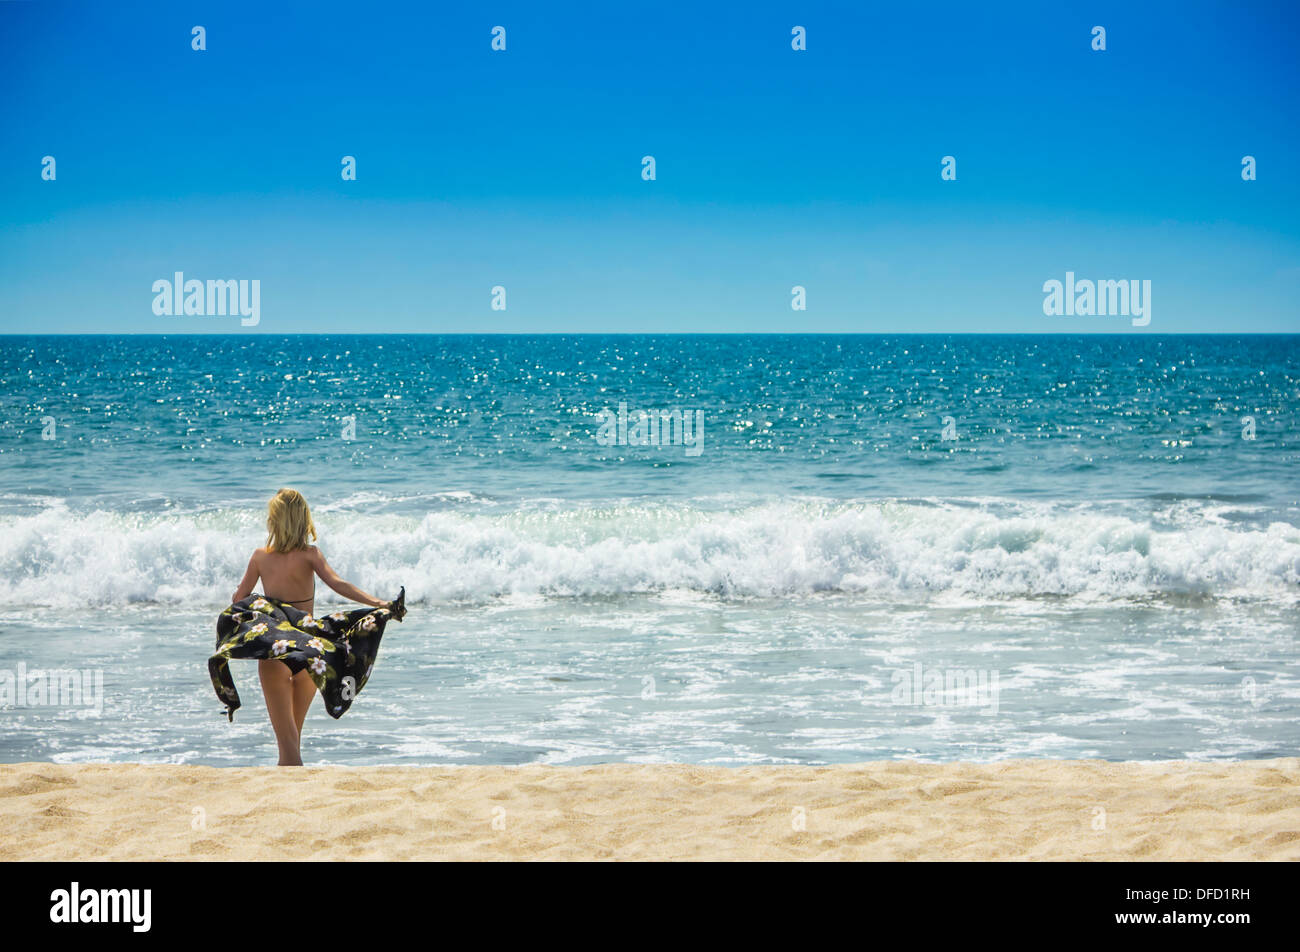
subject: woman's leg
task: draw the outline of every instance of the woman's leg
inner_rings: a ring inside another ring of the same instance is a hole
[[[316,693],[316,686],[309,673],[305,669],[292,677],[292,704],[294,720],[297,728],[300,741],[306,714]]]
[[[259,660],[259,676],[263,690],[269,715],[277,740],[280,766],[302,766],[299,744],[300,735],[294,719],[292,673],[286,664],[277,660]]]

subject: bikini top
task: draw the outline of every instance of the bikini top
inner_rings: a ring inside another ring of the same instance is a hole
[[[296,600],[276,599],[279,601],[292,605],[297,606],[298,604],[303,602],[314,601],[314,590],[313,593],[307,597]]]

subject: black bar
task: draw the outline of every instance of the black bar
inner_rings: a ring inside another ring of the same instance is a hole
[[[616,930],[589,936],[685,938],[678,930],[702,917],[710,930],[759,931],[803,925],[807,940],[834,923],[861,935],[863,942],[886,941],[884,929],[901,929],[926,945],[955,938],[1018,936],[1046,941],[1126,933],[1147,939],[1165,936],[1179,942],[1198,936],[1217,942],[1277,933],[1293,924],[1294,868],[1286,864],[1238,863],[1034,863],[798,864],[792,863],[468,864],[358,863],[9,863],[7,933],[48,936],[201,938],[207,930],[235,930],[242,936],[326,937],[334,928],[344,929],[359,946],[394,929],[431,939],[446,929],[496,941],[513,930],[535,942],[554,930],[571,936],[597,924]],[[76,881],[82,902],[89,890],[150,890],[148,931],[137,931],[125,912],[117,923],[52,922],[59,889],[69,894]]]

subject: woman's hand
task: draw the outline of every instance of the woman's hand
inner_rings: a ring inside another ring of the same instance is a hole
[[[389,610],[395,620],[400,621],[404,618],[407,610],[405,604],[405,590],[403,585],[400,591],[398,597],[384,606]]]

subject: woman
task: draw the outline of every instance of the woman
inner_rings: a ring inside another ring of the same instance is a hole
[[[368,679],[387,620],[405,617],[404,587],[394,601],[384,603],[336,575],[314,544],[316,532],[307,503],[298,491],[284,488],[268,504],[266,546],[255,550],[229,607],[217,618],[217,650],[209,660],[210,677],[231,721],[241,704],[228,669],[230,658],[259,658],[259,675],[279,750],[279,766],[301,766],[300,739],[307,708],[319,688],[331,717],[341,717]],[[319,620],[312,617],[315,576],[341,596],[373,607],[333,613]],[[263,594],[253,592],[260,577]]]

